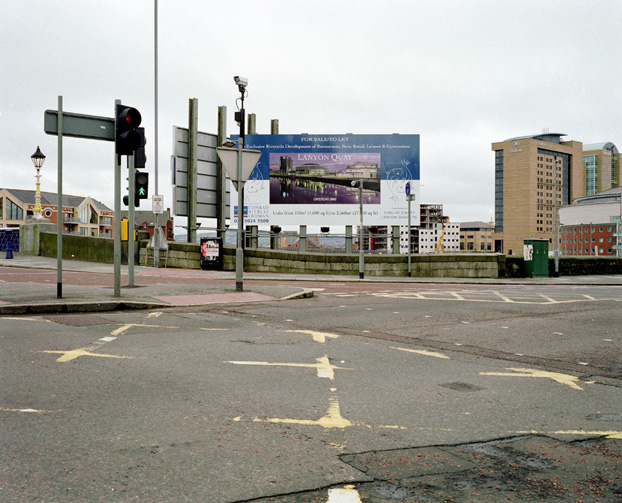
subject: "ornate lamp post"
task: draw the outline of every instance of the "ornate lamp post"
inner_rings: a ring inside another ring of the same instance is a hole
[[[41,219],[42,217],[41,197],[40,190],[40,170],[46,158],[47,157],[43,154],[38,146],[36,151],[31,157],[33,163],[36,169],[36,184],[35,205],[33,211],[34,215],[34,219]]]

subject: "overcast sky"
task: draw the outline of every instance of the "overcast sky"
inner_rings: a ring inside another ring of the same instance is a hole
[[[270,133],[270,119],[279,119],[281,133],[362,134],[421,134],[421,202],[442,204],[452,221],[491,220],[494,215],[494,158],[490,143],[517,136],[541,133],[544,128],[569,135],[564,139],[588,143],[611,141],[622,149],[622,0],[374,0],[241,0],[235,1],[159,0],[159,192],[165,195],[165,206],[171,206],[170,169],[173,125],[188,127],[188,98],[199,98],[199,130],[216,133],[218,105],[228,106],[228,134],[238,132],[233,117],[238,90],[231,77],[238,74],[249,78],[247,112],[257,114],[257,133]],[[113,117],[115,98],[140,110],[146,127],[148,170],[154,174],[154,0],[0,0],[0,187],[35,189],[35,171],[30,158],[39,144],[47,159],[42,171],[42,190],[56,192],[57,138],[43,133],[44,110],[57,108],[58,96],[63,95],[64,111]],[[113,143],[69,138],[64,141],[64,194],[89,195],[113,208]]]

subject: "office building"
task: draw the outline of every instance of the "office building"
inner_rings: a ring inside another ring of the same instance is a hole
[[[583,146],[583,160],[586,176],[586,191],[584,195],[590,196],[620,186],[620,169],[621,159],[617,148],[612,142],[603,142],[605,143],[587,144]]]
[[[583,162],[583,147],[581,142],[573,141],[562,141],[563,133],[545,133],[536,135],[512,138],[492,144],[492,149],[495,153],[495,218],[494,251],[510,255],[522,255],[524,238],[548,239],[550,251],[554,249],[555,209],[572,203],[575,198],[585,195],[586,178]]]
[[[622,256],[622,187],[617,187],[596,194],[577,198],[574,204],[560,209],[560,224],[561,254],[567,256]]]
[[[483,252],[491,252],[493,249],[493,234],[494,224],[480,221],[473,222],[464,222],[460,223],[460,251]]]

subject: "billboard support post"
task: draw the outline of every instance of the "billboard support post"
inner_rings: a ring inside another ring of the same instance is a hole
[[[236,291],[240,292],[243,291],[243,274],[244,264],[243,237],[244,203],[244,195],[243,193],[244,181],[242,181],[242,171],[243,137],[241,136],[238,141],[237,162],[237,176],[238,208],[237,235],[236,262]]]
[[[363,240],[364,231],[363,226],[363,181],[359,179],[359,206],[360,220],[359,243],[359,279],[364,279],[364,263]]]

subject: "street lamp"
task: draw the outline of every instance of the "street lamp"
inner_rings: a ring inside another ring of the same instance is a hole
[[[40,220],[42,217],[41,196],[40,191],[40,170],[45,160],[46,156],[40,150],[39,146],[37,146],[37,150],[31,157],[33,164],[36,169],[36,182],[35,205],[33,211],[34,215],[34,219]]]

